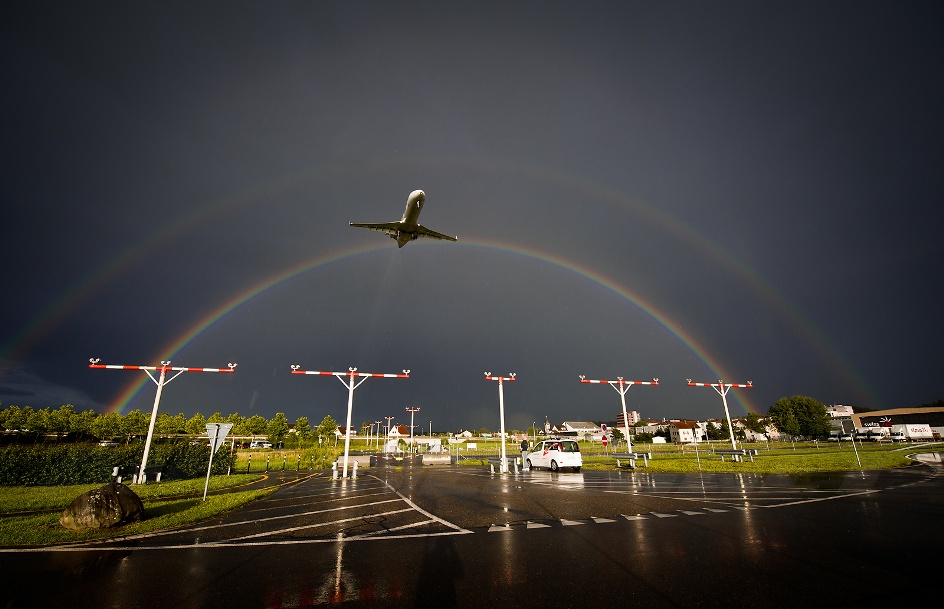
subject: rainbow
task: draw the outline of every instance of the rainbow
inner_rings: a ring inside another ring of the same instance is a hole
[[[483,248],[521,256],[542,262],[578,275],[586,279],[636,306],[668,331],[707,366],[718,379],[728,379],[729,375],[723,365],[712,357],[702,345],[664,312],[659,310],[646,300],[615,280],[577,263],[549,253],[526,247],[478,239],[462,241],[449,247],[464,247]],[[180,335],[167,347],[153,357],[153,361],[170,360],[237,308],[279,286],[300,276],[330,264],[389,248],[389,244],[354,247],[309,259],[279,272],[259,282],[231,297],[199,320]],[[124,412],[147,384],[147,378],[139,378],[129,383],[108,407],[109,411]],[[746,396],[732,394],[746,412],[760,413]]]
[[[189,212],[162,225],[113,258],[86,273],[20,326],[18,332],[0,346],[0,360],[10,359],[39,342],[101,288],[136,266],[163,245],[178,239],[217,218],[299,186],[371,171],[424,167],[433,172],[455,170],[502,174],[549,183],[561,188],[573,189],[581,196],[611,205],[622,212],[629,211],[657,226],[717,264],[754,293],[766,307],[780,315],[811,347],[811,352],[818,354],[849,381],[849,391],[857,391],[867,404],[881,404],[870,382],[840,355],[840,349],[761,275],[722,247],[676,218],[652,205],[643,204],[617,189],[559,170],[514,161],[468,157],[424,157],[401,155],[366,160],[356,164],[329,163],[315,167],[304,167],[297,171],[201,205],[192,205]],[[714,369],[721,370],[695,343],[655,309],[617,283],[588,268],[541,252],[520,247],[490,244],[496,248],[543,260],[582,275],[637,305],[666,327]],[[275,276],[275,285],[296,275],[343,258],[363,253],[370,249],[353,248],[312,259]],[[267,289],[263,282],[241,293],[216,310],[221,316],[226,314],[228,305],[236,306]]]

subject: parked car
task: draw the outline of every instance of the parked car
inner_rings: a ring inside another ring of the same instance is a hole
[[[119,443],[115,441],[107,440],[99,442],[99,446],[104,447],[114,447],[119,445]]]
[[[259,440],[253,440],[250,444],[249,449],[272,449],[272,443],[267,441]]]
[[[574,472],[579,472],[582,466],[582,456],[577,442],[573,440],[549,439],[537,443],[528,454],[526,462],[528,468],[545,467],[557,472],[560,468],[572,468]]]

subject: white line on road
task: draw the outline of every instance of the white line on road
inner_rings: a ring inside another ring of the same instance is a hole
[[[411,511],[411,507],[402,509],[379,513],[375,513],[365,516],[361,516],[337,520],[275,530],[244,536],[232,538],[227,542],[237,542],[242,540],[253,539],[276,536],[297,531],[323,527],[355,521],[362,521],[367,517],[375,517],[392,515]],[[212,545],[212,541],[204,545]]]

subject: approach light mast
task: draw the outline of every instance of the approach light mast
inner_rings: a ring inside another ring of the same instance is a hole
[[[730,439],[732,446],[732,450],[737,450],[733,432],[733,427],[726,398],[727,393],[733,388],[752,388],[752,381],[747,381],[746,384],[726,383],[719,379],[718,383],[700,383],[694,382],[690,379],[687,379],[688,386],[711,386],[722,398],[729,431]]]
[[[172,367],[169,360],[161,362],[161,367],[130,365],[107,365],[99,364],[100,358],[90,358],[89,368],[96,369],[143,370],[157,386],[156,394],[153,406],[143,455],[138,475],[135,479],[136,483],[142,483],[146,482],[145,468],[154,431],[159,404],[161,398],[163,386],[169,383],[185,372],[212,372],[231,373],[235,372],[236,363],[229,363],[227,368],[206,368]],[[169,379],[165,378],[168,371],[177,372]],[[151,371],[160,372],[156,380]]]
[[[349,372],[302,371],[299,365],[291,365],[292,374],[335,376],[349,391],[345,438],[345,445],[342,478],[346,478],[348,467],[354,390],[369,378],[409,378],[409,370],[403,370],[401,374],[388,374],[357,372],[357,367],[349,367]],[[354,381],[358,377],[362,377],[360,381]],[[349,376],[349,380],[344,379]]]
[[[503,382],[507,381],[511,382],[515,381],[516,373],[509,373],[508,377],[493,377],[490,372],[484,372],[486,380],[493,380],[498,381],[499,387],[500,409],[500,431],[501,461],[499,469],[500,473],[508,473],[508,467],[506,453],[505,424],[503,390]]]
[[[629,389],[634,385],[658,385],[658,378],[653,378],[652,381],[628,381],[621,377],[617,377],[617,380],[594,380],[588,379],[583,375],[579,375],[580,383],[593,384],[608,384],[616,390],[620,394],[621,398],[622,410],[624,418],[624,427],[627,444],[627,452],[632,453],[632,446],[630,438],[625,396]]]

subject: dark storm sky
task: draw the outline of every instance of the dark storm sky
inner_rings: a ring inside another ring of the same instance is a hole
[[[140,372],[88,370],[89,356],[105,363],[218,367],[238,361],[236,375],[186,374],[164,390],[161,411],[253,414],[344,418],[348,393],[334,378],[290,376],[291,363],[310,370],[412,371],[410,380],[369,380],[355,392],[354,421],[408,417],[403,408],[418,405],[423,428],[498,427],[498,388],[481,374],[517,372],[518,381],[504,389],[508,428],[524,428],[533,421],[612,420],[619,410],[619,395],[607,387],[580,385],[576,377],[660,380],[660,387],[633,387],[627,404],[647,417],[721,417],[721,398],[711,390],[688,388],[684,380],[754,382],[756,388],[733,392],[732,415],[767,410],[780,395],[810,395],[822,401],[878,408],[916,405],[942,398],[942,125],[944,57],[941,8],[935,3],[541,2],[508,3],[151,3],[6,3],[0,11],[3,295],[0,318],[0,402],[4,405],[150,410],[155,388]],[[422,224],[460,238],[458,244],[418,241],[401,248],[382,234],[348,227],[348,222],[396,221],[413,189],[427,192]]]

